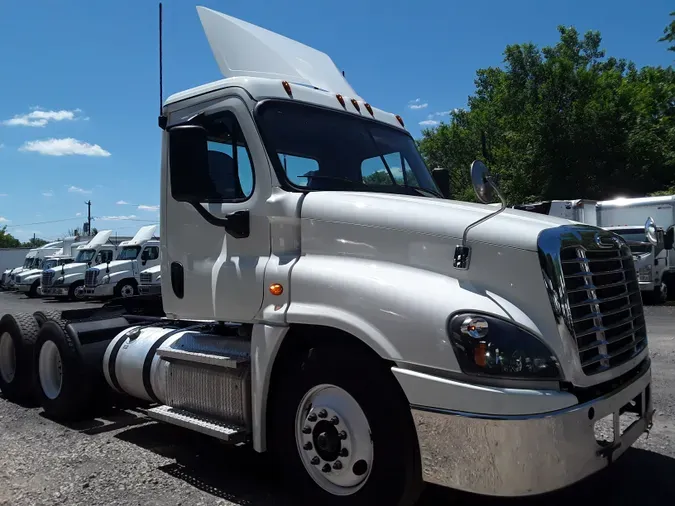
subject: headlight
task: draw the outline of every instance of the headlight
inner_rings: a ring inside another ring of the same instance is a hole
[[[514,324],[496,317],[477,314],[458,314],[451,319],[449,331],[451,343],[462,371],[467,374],[512,379],[562,379],[562,373],[557,359],[549,348],[534,335]]]
[[[55,285],[62,285],[64,283],[64,279],[65,278],[61,277],[57,279],[52,283]]]
[[[103,277],[101,281],[101,284],[109,284],[110,282],[110,277],[111,276],[107,275]]]
[[[641,267],[638,272],[639,281],[648,282],[652,280],[652,272],[651,267],[647,266],[645,267]]]

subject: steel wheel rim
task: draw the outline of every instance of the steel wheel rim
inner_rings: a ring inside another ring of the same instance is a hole
[[[0,337],[0,375],[5,383],[9,384],[14,380],[16,373],[16,351],[13,340],[8,332],[4,332]]]
[[[53,400],[57,398],[61,391],[63,380],[63,370],[61,357],[59,349],[53,341],[47,339],[43,344],[40,350],[38,368],[39,378],[41,387],[46,397]]]
[[[85,289],[84,285],[79,285],[81,286],[78,286],[74,289],[73,294],[76,299],[83,299],[85,294]]]
[[[134,290],[132,286],[130,285],[125,285],[121,288],[120,292],[121,296],[125,298],[130,297],[134,295]]]
[[[356,400],[342,388],[327,384],[322,384],[314,387],[303,396],[296,413],[295,434],[297,448],[306,471],[321,488],[334,495],[345,496],[354,494],[367,483],[373,464],[374,449],[371,436],[370,426],[364,412]]]

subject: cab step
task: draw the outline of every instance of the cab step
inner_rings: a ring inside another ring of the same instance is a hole
[[[219,367],[235,369],[247,365],[250,361],[249,357],[235,354],[229,355],[223,355],[184,350],[167,347],[168,348],[159,348],[156,353],[160,357],[166,360],[171,360],[204,364]]]
[[[232,424],[227,423],[216,419],[196,414],[182,409],[170,407],[171,406],[163,405],[146,410],[147,416],[162,422],[168,423],[192,430],[214,437],[232,444],[237,444],[246,442],[248,438],[248,434],[245,428]]]

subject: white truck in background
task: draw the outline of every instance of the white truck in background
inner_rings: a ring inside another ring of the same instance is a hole
[[[664,302],[675,294],[675,251],[672,246],[675,229],[675,195],[665,196],[633,198],[621,198],[597,202],[598,225],[623,236],[629,241],[634,255],[640,283],[640,288],[648,297],[656,302]],[[664,245],[652,245],[645,235],[643,225],[650,216],[654,221],[656,227],[664,232]]]
[[[598,201],[586,199],[574,199],[572,200],[552,200],[539,202],[528,204],[522,204],[511,206],[515,209],[528,211],[562,218],[594,226],[598,225],[597,220],[596,205]]]
[[[43,296],[51,296],[73,300],[82,300],[84,296],[84,279],[86,269],[93,265],[111,261],[114,257],[117,247],[109,241],[112,231],[108,230],[99,231],[86,245],[77,247],[75,262],[43,271],[41,278],[41,292]]]
[[[138,287],[140,280],[140,271],[160,264],[160,240],[153,239],[158,225],[149,225],[140,228],[132,239],[119,244],[119,253],[114,261],[100,264],[86,270],[85,277],[85,297],[91,298],[118,297],[130,297],[138,294]]]
[[[17,275],[25,271],[35,269],[41,269],[44,259],[48,256],[56,254],[62,247],[63,241],[57,241],[48,243],[38,248],[31,249],[26,256],[23,266],[16,267],[8,270],[3,273],[3,288],[10,290],[15,289],[15,279]]]
[[[103,308],[67,311],[59,316],[8,314],[0,318],[0,388],[10,401],[34,397],[48,416],[63,419],[89,418],[104,387],[150,403],[148,417],[206,434],[233,445],[250,444],[255,452],[268,452],[280,483],[300,496],[299,504],[409,506],[416,503],[426,482],[493,496],[532,496],[565,487],[603,469],[620,457],[652,424],[651,366],[646,327],[633,261],[624,240],[605,230],[548,216],[444,199],[400,116],[376,108],[359,96],[325,53],[243,21],[198,6],[201,23],[225,79],[171,95],[161,109],[161,315],[147,311],[145,296],[119,299]],[[481,161],[475,161],[470,169],[476,195],[486,204],[498,190]],[[608,416],[618,428],[627,416],[634,416],[629,427],[598,440],[593,427]],[[379,184],[363,181],[377,171]]]
[[[161,294],[161,264],[160,264],[141,271],[139,278],[139,282],[138,291],[140,295],[156,295]]]
[[[42,264],[41,269],[34,269],[20,273],[16,277],[15,282],[15,286],[18,291],[32,298],[42,294],[40,285],[43,271],[63,265],[66,265],[74,261],[72,250],[80,246],[87,244],[87,241],[82,241],[76,242],[78,237],[70,237],[63,240],[63,247],[53,255],[46,257]]]

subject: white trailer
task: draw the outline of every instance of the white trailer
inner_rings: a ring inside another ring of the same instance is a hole
[[[530,204],[523,204],[511,206],[515,209],[524,210],[558,217],[581,223],[598,226],[596,208],[597,201],[586,199],[574,199],[572,200],[555,200],[538,202]]]
[[[85,297],[92,298],[100,298],[113,296],[118,297],[130,297],[139,294],[138,287],[140,280],[140,271],[160,264],[160,241],[153,240],[158,225],[149,225],[141,228],[131,240],[120,243],[117,258],[113,261],[98,265],[90,268],[85,272]]]
[[[0,273],[3,273],[0,277],[0,287],[2,287],[4,283],[6,275],[17,265],[21,265],[24,261],[27,254],[31,249],[29,248],[0,248]]]
[[[59,315],[5,315],[0,321],[0,387],[7,399],[36,398],[48,416],[73,419],[90,416],[102,376],[108,388],[151,403],[148,416],[269,454],[281,482],[299,495],[301,504],[414,505],[425,482],[496,496],[525,496],[560,489],[602,469],[618,458],[652,425],[651,369],[643,309],[627,244],[605,230],[533,213],[443,199],[401,118],[372,106],[353,90],[327,54],[239,20],[199,6],[199,17],[225,79],[168,97],[161,112],[161,313],[154,317],[149,297],[120,299],[100,310],[73,310]],[[602,441],[595,440],[594,425],[609,416],[617,427],[626,412],[635,415],[631,427]],[[478,197],[485,202],[495,188],[483,164],[474,161],[471,174]],[[375,171],[381,183],[363,183]]]

